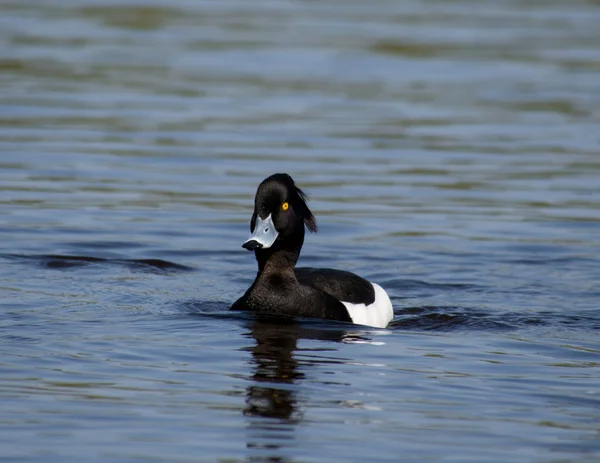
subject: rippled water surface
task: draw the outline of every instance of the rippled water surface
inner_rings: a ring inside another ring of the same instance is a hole
[[[375,1],[7,0],[0,5],[0,460],[26,462],[105,461],[231,462],[596,462],[600,461],[600,7],[599,1]],[[246,239],[256,185],[273,172],[289,172],[309,194],[321,231],[306,238],[302,264],[351,270],[380,283],[392,296],[396,317],[387,330],[315,321],[279,324],[227,311],[253,280],[256,262],[240,245]]]

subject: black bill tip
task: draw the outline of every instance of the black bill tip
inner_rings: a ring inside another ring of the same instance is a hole
[[[255,240],[250,240],[244,243],[243,243],[242,247],[250,251],[251,251],[262,248],[263,246],[262,244]]]

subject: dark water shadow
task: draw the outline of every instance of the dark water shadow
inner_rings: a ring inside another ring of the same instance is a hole
[[[382,276],[381,278],[373,278],[373,281],[380,281],[380,284],[389,292],[398,296],[393,297],[397,301],[402,301],[403,299],[418,298],[425,298],[435,296],[442,294],[450,296],[456,293],[479,294],[491,292],[494,289],[484,285],[468,283],[436,282],[430,282],[421,280],[409,279],[386,279]]]
[[[396,311],[394,320],[390,323],[389,328],[395,330],[453,331],[460,330],[503,331],[519,328],[515,324],[518,318],[514,317],[505,318],[507,314],[495,314],[478,309],[456,306],[421,306],[419,307],[406,307]]]
[[[0,254],[0,257],[8,260],[26,262],[44,268],[59,270],[69,270],[96,265],[125,267],[133,271],[156,273],[187,272],[195,270],[191,267],[160,259],[126,259],[94,257],[90,256],[68,255],[43,254],[37,255]]]
[[[517,311],[486,311],[478,308],[454,306],[421,306],[419,307],[407,307],[396,310],[394,320],[388,325],[388,329],[397,330],[415,330],[448,332],[453,331],[473,331],[482,332],[515,331],[520,329],[536,327],[557,328],[566,328],[588,330],[600,330],[600,312],[590,313],[567,313],[551,311],[541,311],[525,313]]]

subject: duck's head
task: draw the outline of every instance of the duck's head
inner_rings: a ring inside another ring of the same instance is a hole
[[[250,224],[251,236],[241,245],[247,250],[259,252],[263,250],[297,249],[298,254],[303,242],[305,225],[312,232],[317,232],[316,220],[306,203],[306,196],[302,190],[296,186],[292,178],[288,174],[280,173],[266,178],[259,186],[256,193],[254,211]]]

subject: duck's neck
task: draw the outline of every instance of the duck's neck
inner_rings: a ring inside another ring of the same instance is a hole
[[[293,271],[299,256],[299,250],[295,252],[288,250],[267,250],[256,250],[256,256],[258,264],[258,270],[259,274],[264,273],[268,273],[276,271],[279,272],[289,269]]]
[[[293,273],[294,268],[299,258],[304,239],[304,231],[302,228],[302,233],[293,237],[289,237],[284,241],[276,241],[272,247],[268,249],[259,249],[254,252],[258,263],[258,271],[259,275],[263,273],[291,271]]]

